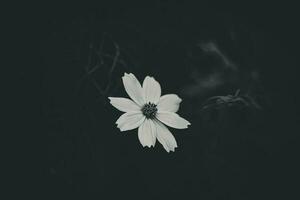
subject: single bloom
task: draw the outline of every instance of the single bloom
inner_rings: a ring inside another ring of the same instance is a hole
[[[138,138],[143,147],[147,146],[148,147],[155,146],[156,139],[161,143],[167,152],[174,151],[177,146],[177,143],[173,135],[165,125],[178,129],[186,129],[190,123],[176,113],[179,109],[180,102],[183,101],[175,94],[168,94],[161,96],[161,86],[154,78],[149,76],[145,77],[142,86],[133,73],[125,73],[122,78],[125,90],[131,99],[119,97],[109,97],[111,104],[120,111],[124,112],[116,122],[118,128],[122,131],[132,130],[133,129],[138,128]]]

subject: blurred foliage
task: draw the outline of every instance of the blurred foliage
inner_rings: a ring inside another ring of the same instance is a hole
[[[247,107],[251,107],[256,109],[260,109],[261,108],[258,104],[251,96],[247,95],[239,95],[240,91],[238,89],[234,95],[220,96],[214,96],[209,98],[205,101],[203,106],[202,109],[210,109],[212,108],[221,109],[224,107],[238,106]]]

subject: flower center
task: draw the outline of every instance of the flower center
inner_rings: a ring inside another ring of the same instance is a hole
[[[141,110],[146,117],[147,118],[153,119],[155,116],[157,112],[157,109],[155,104],[148,102],[150,103],[145,104]]]

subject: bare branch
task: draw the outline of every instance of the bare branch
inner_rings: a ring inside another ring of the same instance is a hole
[[[105,94],[107,93],[110,88],[112,82],[111,80],[112,74],[117,64],[119,56],[120,56],[120,49],[118,45],[114,42],[113,41],[116,50],[114,51],[116,51],[115,56],[113,60],[113,62],[108,75],[108,83],[105,90]]]
[[[99,92],[100,94],[104,96],[105,95],[105,91],[102,90],[102,89],[98,84],[94,78],[91,78],[91,80],[96,88]]]
[[[101,95],[106,96],[109,91],[111,90],[111,86],[113,82],[112,77],[115,70],[118,64],[120,64],[124,66],[127,66],[125,62],[125,61],[120,59],[120,48],[118,44],[106,33],[103,33],[101,42],[100,43],[99,49],[95,49],[93,44],[92,43],[89,45],[89,49],[88,62],[86,67],[85,68],[86,73],[83,77],[82,80],[86,78],[89,78],[92,82],[93,84]],[[91,75],[106,64],[104,58],[107,58],[112,60],[111,66],[109,68],[107,72],[107,75],[108,81],[105,87],[101,87],[97,82],[95,78]],[[108,36],[109,39],[112,43],[115,49],[115,51],[114,55],[111,55],[104,52],[104,47],[105,41]],[[96,63],[93,63],[93,56],[96,56]]]

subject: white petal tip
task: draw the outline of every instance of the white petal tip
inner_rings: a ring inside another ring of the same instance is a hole
[[[150,148],[155,146],[152,144],[148,145],[150,144],[146,145],[143,145],[143,144],[141,145],[145,148],[146,147]]]
[[[185,128],[188,128],[191,124],[191,123],[187,121]]]
[[[178,99],[178,103],[182,102],[183,99],[179,97],[179,96],[175,94],[175,95]]]
[[[146,78],[151,79],[155,79],[151,76],[146,76]]]
[[[131,73],[127,73],[125,72],[123,77],[128,76],[134,75]]]
[[[166,147],[165,149],[168,153],[173,152],[175,152],[175,149],[178,147],[176,143],[175,146],[171,147]]]
[[[123,129],[118,127],[122,133],[123,132],[127,130],[125,129]]]
[[[146,147],[150,148],[155,146],[155,144],[142,144],[141,142],[141,145],[145,148]]]
[[[117,128],[119,128],[121,132],[125,131],[126,130],[121,127],[120,128],[120,124],[116,123],[117,124]]]
[[[171,150],[167,150],[166,149],[167,153],[175,152],[175,149],[169,149]]]
[[[190,128],[188,127],[192,124],[189,123],[187,124],[186,125],[179,128],[179,127],[176,129],[185,129]]]
[[[125,73],[124,73],[124,75],[122,77],[123,81],[124,79],[125,78],[129,76],[129,74]]]

